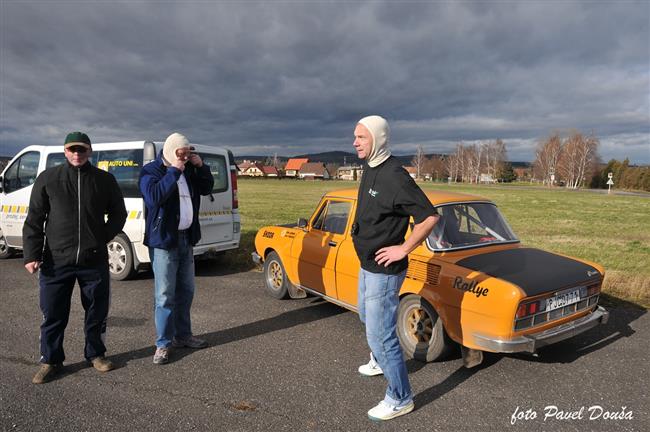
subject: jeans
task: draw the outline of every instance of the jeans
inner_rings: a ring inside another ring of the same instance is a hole
[[[154,294],[155,300],[154,313],[156,332],[156,346],[160,348],[166,348],[170,346],[173,338],[184,339],[192,336],[190,312],[194,294],[194,259],[189,230],[179,232],[177,247],[167,250],[156,248],[149,248],[150,257],[154,274]]]
[[[375,273],[360,269],[358,281],[358,307],[360,319],[365,325],[368,344],[388,383],[384,401],[399,406],[410,403],[413,399],[407,371],[397,333],[397,313],[399,302],[398,294],[405,277],[406,271],[394,275]]]
[[[108,263],[104,263],[94,266],[60,265],[44,264],[39,271],[39,287],[40,307],[43,315],[43,319],[40,330],[40,339],[41,363],[50,364],[62,363],[65,358],[63,346],[64,332],[68,323],[71,306],[71,298],[75,282],[79,284],[82,305],[85,311],[84,324],[85,342],[84,355],[87,360],[104,355],[106,350],[105,343],[106,324],[110,300],[109,276]]]

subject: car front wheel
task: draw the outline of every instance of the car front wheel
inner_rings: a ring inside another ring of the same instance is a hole
[[[435,361],[443,357],[449,349],[451,342],[445,332],[442,321],[432,306],[418,295],[407,295],[400,300],[398,312],[398,324],[397,328],[400,344],[407,358],[411,358],[425,362]]]
[[[119,234],[107,244],[109,269],[111,278],[115,280],[125,280],[130,278],[136,273],[133,263],[133,254],[130,242],[124,234]]]
[[[266,291],[273,297],[279,299],[285,299],[289,297],[289,291],[288,293],[289,284],[283,264],[277,253],[274,251],[268,254],[264,263],[264,274]]]

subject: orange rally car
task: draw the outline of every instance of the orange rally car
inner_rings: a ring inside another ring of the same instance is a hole
[[[406,357],[430,362],[441,357],[455,342],[461,345],[465,366],[471,367],[481,363],[483,351],[508,353],[517,352],[535,352],[538,348],[574,336],[608,320],[608,311],[597,305],[605,270],[597,264],[521,245],[494,203],[478,196],[444,192],[427,192],[428,197],[441,216],[429,237],[409,255],[408,271],[401,290],[398,317],[398,335]],[[356,207],[357,189],[349,189],[325,194],[309,221],[301,219],[295,224],[263,227],[257,232],[252,260],[263,266],[266,291],[276,298],[303,298],[309,293],[356,312],[359,264],[350,233]]]

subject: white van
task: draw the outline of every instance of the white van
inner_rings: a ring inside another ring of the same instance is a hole
[[[138,185],[139,174],[143,165],[154,159],[162,148],[162,142],[137,141],[132,142],[92,144],[92,164],[113,174],[121,188],[128,215],[122,232],[108,244],[109,266],[112,278],[122,280],[133,276],[142,265],[150,262],[148,249],[143,243],[145,227],[144,204]],[[238,248],[240,240],[240,219],[237,196],[236,165],[231,151],[217,147],[192,144],[204,163],[209,166],[214,178],[214,186],[211,195],[201,197],[201,202],[199,218],[202,236],[201,240],[194,248],[195,255]],[[22,229],[27,213],[32,186],[38,174],[46,169],[65,162],[63,146],[45,146],[31,145],[21,150],[9,163],[0,177],[0,258],[8,258],[17,250],[22,249]]]

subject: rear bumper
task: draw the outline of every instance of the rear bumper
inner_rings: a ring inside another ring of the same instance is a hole
[[[255,264],[262,265],[262,259],[260,255],[255,252],[252,252],[251,255],[252,260]]]
[[[585,316],[578,319],[538,333],[522,336],[507,340],[492,338],[478,334],[474,335],[475,343],[486,351],[506,353],[523,352],[528,352],[532,353],[544,346],[549,345],[570,338],[579,334],[600,324],[604,324],[608,321],[609,313],[603,307],[598,306],[596,310]]]

